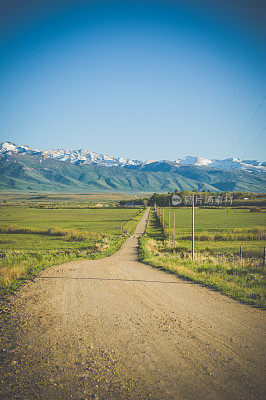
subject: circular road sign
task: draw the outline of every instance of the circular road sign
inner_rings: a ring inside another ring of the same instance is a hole
[[[180,205],[182,201],[181,197],[177,195],[174,194],[172,197],[172,205],[175,206]]]

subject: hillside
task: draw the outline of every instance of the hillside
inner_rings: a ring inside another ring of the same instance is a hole
[[[137,165],[115,166],[110,167],[94,164],[78,164],[51,158],[46,158],[41,155],[32,155],[21,153],[10,152],[0,155],[0,189],[10,191],[41,192],[47,191],[52,192],[84,193],[89,192],[121,192],[130,193],[153,192],[166,192],[176,190],[202,190],[223,191],[227,190],[236,191],[249,191],[259,193],[266,192],[266,178],[265,173],[257,171],[247,172],[248,171],[222,170],[201,166],[174,165],[166,162],[156,162],[141,166]]]

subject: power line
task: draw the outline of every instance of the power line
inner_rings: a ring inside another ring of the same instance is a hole
[[[255,139],[254,141],[247,152],[245,154],[243,158],[244,160],[245,158],[250,151],[254,146],[258,139],[262,136],[266,129],[266,125]]]
[[[266,100],[266,95],[262,100],[258,106],[256,110],[252,115],[249,120],[246,126],[237,140],[232,147],[230,151],[227,156],[227,159],[230,156],[237,145],[247,130],[251,123],[254,118],[262,106],[265,100]]]

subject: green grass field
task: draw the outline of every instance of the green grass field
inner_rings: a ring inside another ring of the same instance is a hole
[[[249,209],[231,209],[227,208],[215,209],[199,208],[195,207],[195,232],[206,231],[228,231],[228,229],[239,228],[253,228],[256,226],[266,227],[266,209],[261,213],[250,213]],[[176,217],[176,225],[177,231],[182,232],[182,233],[191,231],[191,207],[185,208],[186,207],[178,208],[170,208],[171,216],[171,229],[173,226],[173,214],[175,211]],[[169,216],[169,207],[164,209],[166,225],[168,226]]]
[[[28,277],[35,274],[41,269],[56,263],[60,263],[78,258],[100,258],[111,254],[119,248],[128,235],[134,232],[135,228],[143,213],[143,209],[113,209],[109,208],[91,209],[41,209],[31,208],[25,205],[3,207],[0,211],[0,294],[6,293],[18,287]]]
[[[202,252],[205,251],[218,254],[230,253],[235,254],[239,253],[241,245],[244,254],[251,254],[262,258],[264,246],[266,246],[266,213],[264,209],[260,214],[250,213],[249,209],[209,209],[195,208],[195,249]],[[171,235],[173,237],[174,231],[173,220],[174,222],[173,214],[175,213],[176,236],[178,245],[184,248],[188,251],[191,249],[191,227],[192,223],[191,208],[182,208],[170,209]],[[169,229],[169,208],[164,208],[165,232],[168,237]]]
[[[265,308],[265,270],[263,266],[263,251],[266,241],[261,239],[266,234],[265,223],[265,213],[255,215],[246,210],[230,210],[228,214],[226,209],[196,209],[196,221],[198,225],[195,231],[202,240],[195,240],[195,258],[193,262],[191,254],[191,240],[182,240],[181,237],[188,236],[191,232],[191,209],[181,209],[171,210],[171,221],[173,221],[173,212],[176,212],[176,227],[177,239],[175,248],[172,240],[168,240],[169,210],[165,211],[165,228],[163,229],[159,219],[154,211],[150,215],[146,233],[144,237],[140,239],[140,259],[150,265],[163,269],[180,276],[206,285],[222,292],[242,302]],[[240,260],[239,251],[241,245],[243,250],[243,256]],[[173,234],[173,224],[170,232]],[[227,240],[228,236],[233,239]]]
[[[15,206],[13,207],[3,207],[0,211],[0,225],[7,224],[15,224],[19,226],[42,228],[49,228],[55,226],[59,228],[71,229],[72,228],[83,229],[89,232],[93,232],[101,234],[120,235],[120,227],[139,211],[135,209],[110,209],[106,208],[98,209],[40,209],[30,208],[26,206]]]

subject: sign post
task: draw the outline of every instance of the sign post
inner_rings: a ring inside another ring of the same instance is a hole
[[[172,204],[173,206],[177,206],[181,204],[182,202],[182,198],[179,196],[175,194],[173,194],[172,199]],[[175,212],[174,210],[174,216],[173,214],[174,221],[173,219],[174,229],[174,249],[175,247]]]
[[[173,216],[174,232],[174,250],[175,248],[175,210]]]
[[[171,217],[170,208],[169,210],[169,244],[170,242],[171,236],[170,232],[171,224]]]
[[[193,192],[192,199],[192,259],[194,262],[194,194]]]

